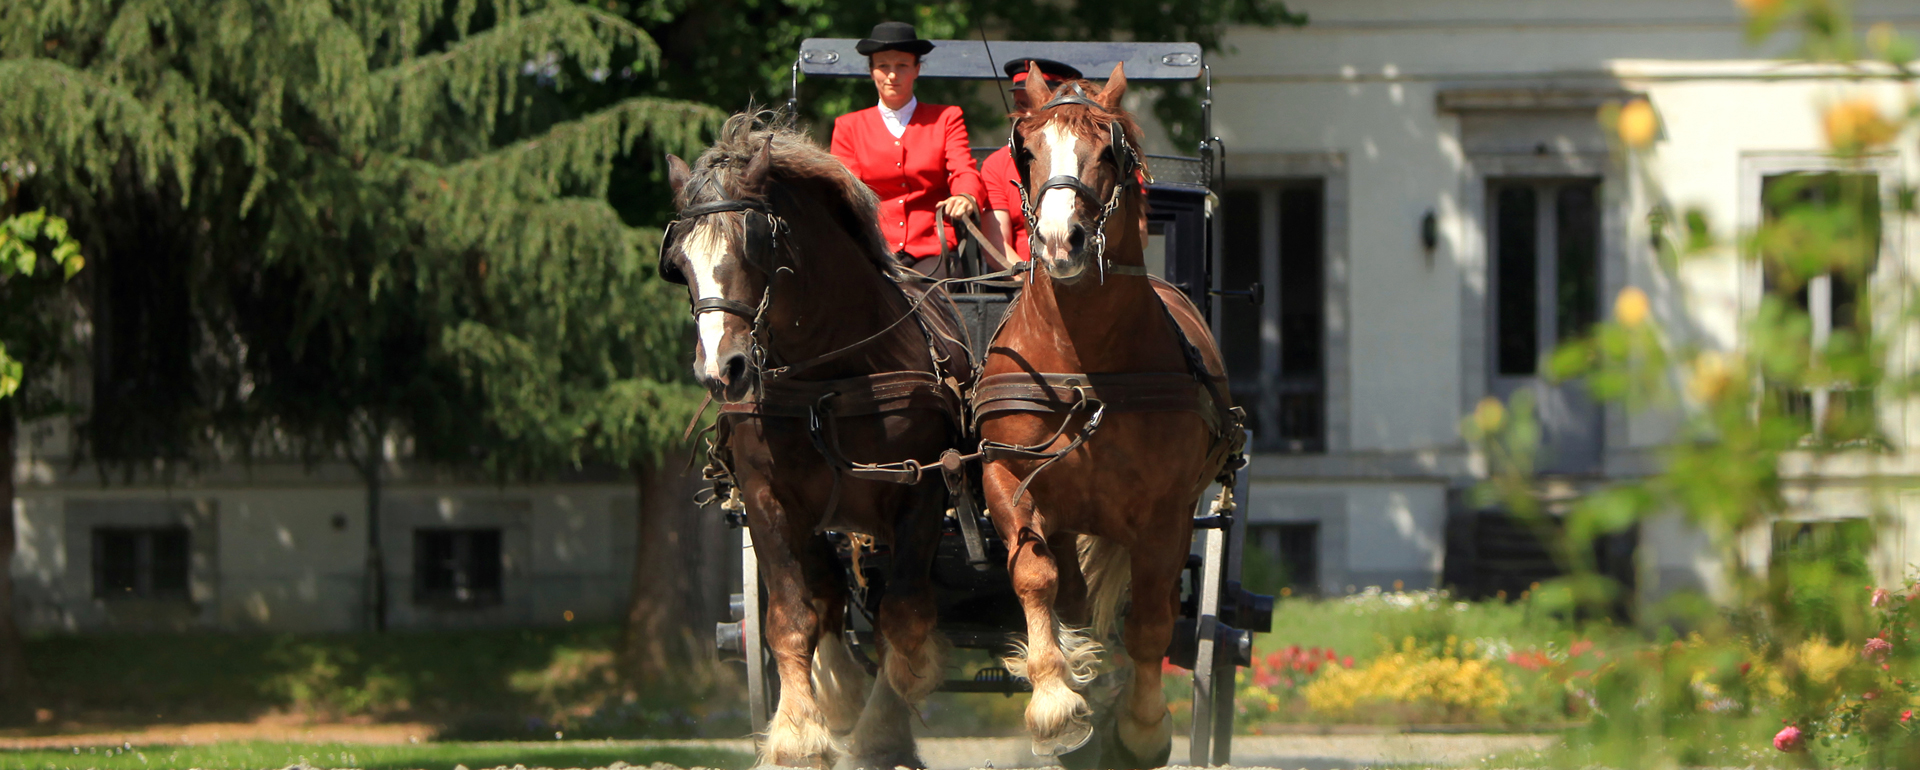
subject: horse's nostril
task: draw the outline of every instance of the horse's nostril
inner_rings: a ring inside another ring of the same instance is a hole
[[[723,374],[723,381],[729,384],[736,383],[746,374],[746,359],[744,355],[736,354],[728,357],[725,363]]]
[[[1083,250],[1087,240],[1086,229],[1082,226],[1077,224],[1071,227],[1068,239],[1068,245],[1071,253],[1078,254]]]

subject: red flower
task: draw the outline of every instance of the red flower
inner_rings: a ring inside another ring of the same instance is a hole
[[[1347,656],[1342,659],[1342,667],[1347,668],[1352,668],[1354,664],[1352,656]]]
[[[1573,643],[1569,649],[1569,657],[1578,657],[1593,648],[1593,643],[1588,640],[1581,640]]]
[[[1800,751],[1804,749],[1804,739],[1802,731],[1796,726],[1788,725],[1776,734],[1773,740],[1774,747],[1779,751],[1791,753]]]
[[[1904,711],[1903,711],[1899,721],[1904,723],[1909,721],[1913,714],[1913,710],[1909,709]]]

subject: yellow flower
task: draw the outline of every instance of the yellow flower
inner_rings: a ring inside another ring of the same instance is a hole
[[[1614,305],[1614,314],[1617,321],[1628,327],[1637,327],[1647,319],[1650,311],[1650,302],[1644,291],[1634,286],[1628,286],[1620,291]]]
[[[1503,676],[1484,660],[1458,658],[1451,654],[1437,655],[1414,646],[1409,639],[1399,650],[1382,656],[1357,669],[1331,668],[1301,692],[1309,707],[1328,716],[1350,716],[1363,705],[1382,702],[1435,707],[1485,718],[1507,703],[1512,693]]]
[[[1856,655],[1851,649],[1828,643],[1824,639],[1814,638],[1804,641],[1789,650],[1786,657],[1813,683],[1822,685],[1832,683],[1840,672],[1855,661]]]
[[[1860,150],[1875,147],[1891,141],[1898,133],[1899,127],[1884,117],[1876,103],[1867,98],[1856,98],[1837,103],[1829,107],[1824,117],[1824,125],[1829,143],[1834,148],[1844,150]]]
[[[1732,367],[1726,356],[1716,351],[1704,351],[1695,358],[1687,385],[1688,392],[1698,401],[1705,403],[1716,401],[1723,395],[1733,378]]]
[[[1503,403],[1496,397],[1489,396],[1482,399],[1477,405],[1473,415],[1473,424],[1484,434],[1490,434],[1499,430],[1505,421],[1505,409]]]
[[[1636,149],[1643,149],[1651,145],[1655,138],[1658,125],[1656,116],[1649,102],[1645,99],[1635,99],[1622,107],[1619,112],[1616,124],[1616,131],[1624,143]]]

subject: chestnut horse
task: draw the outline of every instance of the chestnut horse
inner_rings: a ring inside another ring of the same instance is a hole
[[[920,766],[910,729],[911,707],[944,680],[943,640],[935,630],[935,606],[929,575],[948,499],[940,472],[921,472],[960,438],[960,398],[971,378],[969,358],[953,337],[958,323],[920,290],[903,287],[877,225],[877,198],[837,160],[800,133],[748,113],[734,116],[692,167],[669,155],[669,177],[680,213],[662,241],[661,276],[688,284],[698,333],[694,373],[722,404],[708,474],[730,483],[746,515],[768,596],[764,627],[781,682],[777,708],[759,748],[762,765],[831,767],[844,751],[857,767]],[[881,675],[862,705],[866,671],[856,662],[842,634],[850,589],[829,531],[871,537],[875,547],[892,552],[878,584]]]
[[[995,527],[1009,548],[1009,571],[1027,618],[1026,645],[1007,664],[1033,683],[1025,720],[1037,755],[1059,755],[1082,747],[1094,736],[1094,715],[1080,690],[1095,677],[1102,640],[1109,638],[1122,598],[1132,595],[1120,638],[1132,665],[1110,722],[1101,714],[1100,768],[1164,765],[1171,748],[1171,720],[1162,691],[1162,661],[1173,635],[1181,573],[1189,555],[1195,506],[1211,481],[1229,481],[1239,451],[1240,413],[1226,400],[1223,363],[1203,318],[1183,293],[1145,272],[1141,226],[1146,210],[1138,127],[1120,105],[1127,84],[1118,65],[1103,89],[1082,79],[1051,90],[1036,70],[1025,80],[1031,105],[1044,105],[1017,119],[1012,140],[1032,235],[1030,284],[1017,298],[991,344],[972,402],[985,456],[984,489]]]

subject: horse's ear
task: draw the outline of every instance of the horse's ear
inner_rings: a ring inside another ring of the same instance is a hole
[[[770,135],[760,151],[756,153],[746,168],[742,180],[742,187],[755,195],[762,191],[771,166],[771,146],[773,141]]]
[[[1025,81],[1025,87],[1032,110],[1038,110],[1052,99],[1052,92],[1047,86],[1038,64],[1030,62],[1028,76]]]
[[[670,186],[676,197],[680,195],[683,189],[691,177],[691,171],[688,165],[683,160],[672,154],[666,154]]]
[[[1108,112],[1120,112],[1120,104],[1126,90],[1127,84],[1122,62],[1115,66],[1103,90],[1097,100]]]

